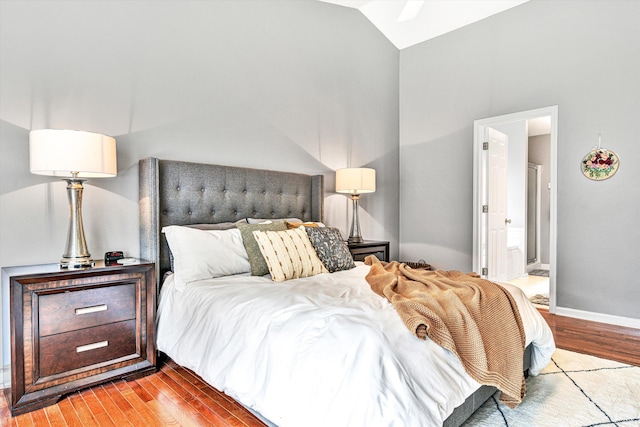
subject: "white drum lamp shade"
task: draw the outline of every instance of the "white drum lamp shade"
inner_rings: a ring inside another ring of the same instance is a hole
[[[30,171],[35,174],[62,177],[73,177],[73,172],[77,172],[77,178],[90,178],[113,177],[117,175],[116,142],[114,138],[100,134],[81,131],[44,129],[31,131],[29,136],[30,144]]]
[[[350,194],[353,204],[353,217],[350,234],[348,241],[351,243],[359,243],[363,241],[360,229],[358,210],[358,206],[360,194],[375,192],[376,188],[375,170],[371,168],[345,168],[336,170],[336,192]]]
[[[336,170],[336,192],[340,193],[359,194],[375,192],[376,187],[375,170],[370,168],[346,168]]]
[[[30,147],[30,171],[35,174],[62,177],[67,183],[67,192],[70,205],[69,223],[66,248],[59,266],[65,268],[85,268],[93,265],[86,243],[83,226],[81,209],[82,205],[83,182],[88,178],[115,177],[117,173],[116,141],[112,137],[84,131],[43,129],[31,131],[29,135]]]

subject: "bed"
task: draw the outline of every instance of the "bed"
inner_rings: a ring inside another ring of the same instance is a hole
[[[459,426],[497,390],[493,387],[480,385],[468,376],[454,355],[431,342],[418,340],[408,331],[388,302],[372,292],[364,279],[369,267],[358,262],[354,268],[275,283],[267,276],[253,276],[246,271],[184,283],[171,273],[173,258],[163,230],[175,225],[202,228],[202,224],[230,224],[250,218],[263,222],[284,218],[312,222],[323,222],[323,177],[292,173],[147,158],[139,162],[140,184],[140,257],[156,263],[159,294],[157,346],[177,363],[194,371],[214,387],[224,392],[248,408],[269,425],[285,426],[314,425],[434,425]],[[537,311],[517,288],[508,287],[519,307],[527,338],[523,368],[534,376],[546,365],[555,347],[550,330]]]

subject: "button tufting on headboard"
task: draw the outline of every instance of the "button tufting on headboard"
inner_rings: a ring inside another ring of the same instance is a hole
[[[171,225],[219,222],[233,222],[243,218],[276,218],[295,217],[305,221],[323,221],[323,175],[312,176],[293,173],[154,159],[148,158],[139,161],[140,185],[140,258],[156,262],[158,280],[162,279],[164,273],[169,267],[168,247],[161,232],[162,226]]]

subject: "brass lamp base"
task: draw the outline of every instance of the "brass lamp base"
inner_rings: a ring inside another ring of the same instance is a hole
[[[359,203],[359,198],[360,198],[359,194],[351,194],[351,198],[353,203],[353,216],[351,228],[350,233],[348,240],[349,243],[361,243],[363,240],[361,233],[358,213]]]
[[[77,178],[77,172],[74,172],[72,178],[63,178],[67,183],[67,192],[70,205],[70,212],[66,246],[65,251],[59,265],[61,268],[74,269],[85,268],[94,266],[96,264],[91,259],[87,248],[82,219],[82,201],[83,185],[84,179]]]

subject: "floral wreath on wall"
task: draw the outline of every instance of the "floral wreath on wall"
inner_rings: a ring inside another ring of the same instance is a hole
[[[594,180],[602,180],[610,178],[617,172],[619,165],[619,158],[615,152],[600,147],[600,139],[598,145],[598,146],[590,151],[582,160],[580,165],[583,175],[588,178]]]

